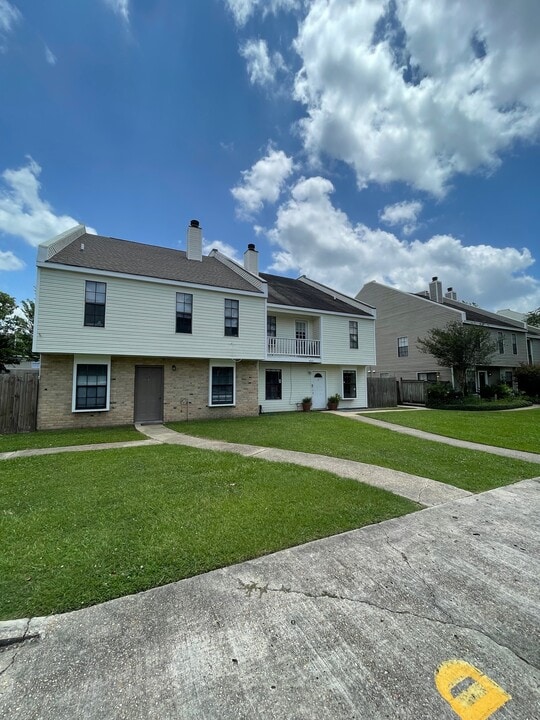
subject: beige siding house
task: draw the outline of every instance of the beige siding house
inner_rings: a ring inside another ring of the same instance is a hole
[[[374,282],[369,282],[359,291],[356,298],[377,308],[376,340],[377,346],[377,364],[368,371],[378,376],[393,376],[399,379],[409,379],[453,382],[452,369],[439,366],[431,355],[421,353],[417,347],[417,339],[425,337],[429,330],[436,327],[443,327],[452,321],[468,324],[482,325],[488,328],[497,348],[488,367],[476,367],[469,379],[470,389],[478,391],[486,385],[493,385],[503,382],[512,385],[514,381],[514,371],[521,364],[529,362],[527,328],[523,323],[457,300],[456,294],[450,287],[443,296],[442,283],[434,277],[427,291],[415,294],[405,292]]]
[[[375,333],[373,308],[303,277],[296,280],[259,273],[256,247],[249,245],[243,267],[214,249],[207,257],[202,255],[202,232],[197,220],[188,227],[186,252],[89,234],[81,225],[41,245],[38,251],[34,350],[41,355],[38,428],[75,427],[256,415],[260,412],[296,410],[304,396],[313,396],[315,407],[326,407],[327,394],[340,393],[346,406],[366,406],[366,366],[374,362]]]

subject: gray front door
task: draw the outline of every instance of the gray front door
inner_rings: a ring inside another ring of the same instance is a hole
[[[135,373],[134,417],[135,422],[163,422],[163,366],[135,366]]]

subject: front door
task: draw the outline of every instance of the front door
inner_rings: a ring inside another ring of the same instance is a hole
[[[135,373],[134,417],[135,422],[147,423],[163,421],[163,366],[135,366]]]
[[[327,403],[326,390],[326,380],[324,372],[315,372],[312,377],[312,407],[315,409],[324,409]]]
[[[487,375],[486,371],[478,371],[479,389],[480,393],[486,387],[487,383]]]

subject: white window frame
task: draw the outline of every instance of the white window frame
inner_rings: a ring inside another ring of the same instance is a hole
[[[356,368],[342,368],[342,400],[353,400],[358,398],[358,374]],[[355,396],[345,396],[344,379],[344,372],[354,373],[355,377]]]
[[[72,390],[72,413],[89,413],[106,412],[110,410],[110,397],[111,375],[111,356],[80,355],[75,355],[73,363]],[[77,378],[77,369],[78,365],[88,365],[86,364],[101,365],[107,365],[107,377],[106,406],[103,408],[76,408]]]
[[[236,406],[236,364],[233,362],[220,362],[216,361],[209,364],[209,378],[208,401],[208,407],[214,407],[218,408],[223,407],[232,407]],[[213,368],[232,368],[233,372],[233,403],[212,403],[212,380]]]
[[[409,357],[409,349],[408,336],[401,336],[397,338],[397,357]],[[400,345],[400,340],[406,342]],[[406,350],[406,352],[399,352],[402,350]]]

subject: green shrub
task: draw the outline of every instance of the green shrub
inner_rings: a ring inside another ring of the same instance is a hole
[[[540,364],[533,365],[522,365],[514,371],[517,379],[519,390],[523,392],[531,398],[536,398],[540,396]]]

